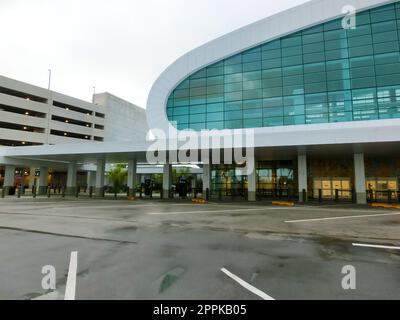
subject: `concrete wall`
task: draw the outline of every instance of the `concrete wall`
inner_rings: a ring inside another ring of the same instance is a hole
[[[145,138],[149,130],[148,128],[145,110],[135,105],[108,93],[103,93],[94,95],[94,103],[104,107],[106,111],[105,126],[105,136],[104,141],[107,142],[122,141],[126,142],[135,141],[143,141]]]

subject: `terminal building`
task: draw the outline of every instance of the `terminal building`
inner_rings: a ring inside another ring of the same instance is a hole
[[[207,130],[216,130],[232,136],[244,129],[252,129],[254,133],[254,156],[248,159],[256,169],[251,174],[243,175],[239,164],[223,163],[216,165],[203,162],[203,193],[231,195],[235,193],[251,201],[272,197],[297,198],[301,201],[325,198],[346,199],[363,204],[372,198],[394,200],[398,199],[400,170],[400,2],[383,0],[315,0],[262,20],[214,40],[188,53],[176,61],[163,72],[153,86],[148,99],[147,118],[150,130],[161,130],[167,134],[193,131],[207,134]],[[62,161],[69,169],[69,183],[71,187],[75,184],[75,163],[97,163],[96,189],[104,184],[103,169],[107,161],[127,161],[129,168],[129,186],[134,189],[137,163],[146,163],[145,155],[152,141],[138,141],[134,143],[72,145],[12,148],[2,149],[2,162],[7,165],[20,161]],[[164,196],[168,197],[171,186],[171,162],[164,163]],[[355,25],[347,25],[346,20],[354,18]]]

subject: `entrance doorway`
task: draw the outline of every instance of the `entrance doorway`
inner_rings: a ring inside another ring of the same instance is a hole
[[[292,161],[262,161],[258,162],[257,173],[257,191],[259,199],[282,199],[280,198],[289,199],[294,198],[294,189],[295,191],[294,182],[294,169]]]

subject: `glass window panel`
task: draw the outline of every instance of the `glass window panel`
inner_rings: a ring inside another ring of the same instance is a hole
[[[242,110],[242,101],[236,101],[234,102],[229,102],[225,103],[225,111],[235,111]]]
[[[396,42],[398,41],[398,35],[397,31],[390,31],[385,33],[375,34],[373,36],[373,41],[375,44],[377,43]]]
[[[306,84],[305,87],[305,93],[313,93],[326,92],[327,88],[326,82],[322,82],[320,83],[316,83]]]
[[[262,60],[271,59],[280,59],[282,55],[281,50],[282,49],[275,49],[277,50],[263,51],[261,55]]]
[[[241,110],[239,111],[235,111],[225,112],[225,120],[239,120],[243,118],[243,114]]]
[[[355,57],[370,55],[375,52],[374,51],[372,45],[366,45],[368,46],[364,46],[349,48],[349,56],[350,58]]]
[[[242,80],[242,73],[236,73],[238,74],[234,74],[226,75],[225,78],[225,83],[230,83],[241,82]]]
[[[277,59],[271,59],[263,60],[262,63],[262,69],[269,69],[278,68],[282,66],[282,62],[281,58]]]
[[[320,73],[315,73],[305,74],[304,77],[304,83],[311,83],[322,82],[326,82],[326,73],[324,72]]]
[[[301,36],[296,36],[298,37],[291,37],[283,38],[281,41],[282,48],[284,48],[294,46],[301,46],[302,42],[302,40]]]
[[[296,96],[290,96],[284,97],[283,102],[284,106],[285,106],[304,105],[305,101],[304,99],[304,95],[300,95]]]
[[[253,81],[247,81],[243,82],[243,90],[251,90],[260,89],[262,86],[262,81],[260,80],[255,80]]]
[[[263,116],[266,117],[283,117],[284,112],[284,108],[281,106],[277,107],[273,107],[265,108],[263,110]]]
[[[341,50],[336,50],[326,51],[325,53],[326,61],[330,61],[335,60],[344,59],[349,57],[349,53],[348,49],[339,49]]]
[[[378,22],[391,20],[395,20],[396,18],[395,11],[393,10],[384,11],[378,12],[375,10],[374,9],[371,13],[371,22],[373,23]]]
[[[206,120],[206,114],[193,114],[191,115],[190,115],[189,119],[190,123],[197,123],[202,122],[203,124]]]
[[[306,35],[305,36],[303,31],[303,33],[303,45],[314,43],[322,43],[324,40],[323,32],[315,33]],[[322,29],[321,27],[320,29]]]
[[[206,76],[206,69],[203,69],[193,74],[190,78],[191,79],[205,78]]]
[[[364,78],[351,79],[352,84],[352,88],[355,89],[361,88],[374,87],[376,86],[376,82],[375,77],[368,77]]]
[[[251,90],[243,91],[243,98],[244,100],[249,99],[261,99],[262,97],[262,91],[261,89],[257,89],[255,90]]]
[[[303,53],[302,47],[300,46],[296,46],[294,47],[283,48],[282,51],[282,57],[286,57],[300,55]]]
[[[243,128],[243,122],[240,118],[240,120],[231,120],[225,121],[225,128],[228,129],[238,129]]]
[[[230,101],[241,100],[243,99],[243,95],[241,90],[240,92],[237,92],[225,93],[225,101]]]
[[[190,109],[190,114],[194,114],[205,113],[206,111],[206,105],[194,105],[196,106],[191,106]]]
[[[344,69],[348,69],[349,68],[349,64],[348,60],[337,60],[333,61],[327,61],[326,64],[327,71],[338,70]]]
[[[224,69],[222,65],[221,67],[215,68],[208,68],[207,71],[207,77],[210,77],[222,75],[224,74]]]
[[[232,74],[242,72],[242,64],[239,64],[235,65],[226,65],[224,68],[224,73],[227,74]]]
[[[377,65],[384,64],[395,63],[400,62],[400,53],[398,52],[395,52],[391,53],[387,53],[373,56],[375,57],[375,64]]]
[[[279,39],[277,40],[275,40],[267,43],[263,45],[262,46],[262,50],[264,51],[277,49],[281,48],[281,40]]]
[[[244,119],[258,118],[262,118],[263,115],[262,110],[261,108],[258,108],[254,109],[244,109],[243,111],[243,115]]]
[[[363,35],[365,36],[361,36],[350,38],[348,40],[350,50],[354,47],[364,46],[368,45],[372,45],[372,41],[373,37],[370,35]]]
[[[305,116],[303,115],[297,115],[299,116],[295,116],[285,117],[284,120],[284,124],[287,125],[298,125],[305,124]]]
[[[283,80],[283,85],[286,86],[294,85],[299,84],[303,84],[304,82],[304,76],[302,75],[295,75],[297,76],[284,77]]]
[[[270,79],[263,79],[262,82],[262,87],[264,88],[277,87],[281,87],[282,85],[282,78],[272,78]]]
[[[262,127],[263,125],[263,119],[261,118],[257,119],[244,119],[243,122],[245,128],[253,128]]]
[[[243,54],[242,59],[243,63],[247,63],[251,62],[260,61],[261,59],[261,52],[256,52],[248,54]]]
[[[256,61],[258,62],[244,63],[243,66],[243,72],[259,70],[261,70],[261,61]]]
[[[399,52],[399,43],[397,42],[389,42],[385,43],[380,43],[374,44],[374,52],[375,54],[379,54],[393,52]]]
[[[243,73],[243,81],[247,81],[260,80],[262,78],[261,73],[262,75],[261,71],[254,71],[250,72],[247,72]]]
[[[375,70],[373,65],[371,65],[371,66],[355,68],[350,69],[351,77],[354,78],[373,77],[375,76]]]
[[[324,123],[328,123],[329,121],[329,115],[327,114],[312,114],[310,115],[306,115],[306,124],[313,124]]]
[[[301,66],[295,66],[285,67],[282,69],[283,75],[284,76],[288,76],[299,75],[303,74],[303,65],[299,65]]]
[[[297,55],[299,56],[294,56],[282,58],[282,65],[285,66],[290,66],[303,64],[303,56],[301,55]]]
[[[321,62],[323,63],[318,63],[308,64],[304,65],[304,73],[313,73],[324,72],[326,71],[325,62]]]
[[[263,106],[266,107],[278,107],[283,106],[283,99],[284,98],[281,97],[277,98],[263,99]]]
[[[349,38],[349,42],[352,42],[354,39],[355,38],[371,34],[371,26],[369,25],[364,25],[362,26],[358,26],[354,29],[349,29],[348,32]]]
[[[299,84],[301,85],[285,86],[283,89],[283,95],[287,96],[294,95],[304,94],[304,85]]]
[[[234,65],[243,63],[242,62],[242,57],[241,55],[237,55],[235,56],[234,56],[225,60],[224,63],[225,66],[230,65]]]
[[[207,110],[208,114],[210,112],[223,112],[224,110],[224,104],[222,103],[216,103],[212,104],[208,104],[207,106]]]
[[[207,85],[223,85],[224,83],[224,77],[222,76],[219,76],[215,77],[208,77],[207,80]]]
[[[342,38],[344,39],[339,39],[327,41],[325,43],[325,50],[327,51],[331,51],[341,49],[347,49],[348,47],[348,43],[347,38]]]
[[[234,92],[238,91],[242,91],[243,89],[243,84],[242,82],[238,82],[236,83],[229,83],[224,85],[225,94],[226,93]]]
[[[212,121],[223,121],[224,119],[224,113],[220,112],[216,113],[207,113],[207,122]]]
[[[327,83],[328,91],[334,91],[347,90],[351,88],[351,85],[350,80],[342,80],[340,81],[328,81]]]
[[[282,126],[284,125],[284,118],[282,117],[274,117],[270,118],[264,118],[263,121],[265,127]]]
[[[262,78],[272,78],[281,77],[282,75],[282,70],[281,68],[277,68],[275,69],[263,70],[262,73]]]
[[[224,129],[224,122],[222,121],[218,121],[220,122],[207,122],[207,129],[211,130],[215,129],[213,130],[220,130]]]
[[[400,61],[399,63],[391,64],[379,65],[375,66],[376,74],[378,76],[394,74],[400,75]],[[400,83],[400,80],[399,81]]]
[[[264,98],[281,97],[282,95],[282,87],[278,87],[274,88],[264,88],[263,91],[263,96]]]
[[[184,115],[189,114],[189,107],[178,107],[174,109],[174,116],[180,115]]]
[[[330,113],[329,118],[330,122],[342,122],[351,121],[353,120],[353,116],[352,112],[336,112],[334,113]]]
[[[243,101],[243,109],[260,108],[263,106],[263,103],[261,99],[258,99],[254,100],[249,100]]]
[[[383,32],[392,31],[397,29],[396,21],[385,21],[387,22],[375,23],[377,24],[372,24],[372,32],[375,33],[379,33]]]

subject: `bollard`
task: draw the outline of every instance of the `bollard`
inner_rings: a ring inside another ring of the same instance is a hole
[[[51,196],[51,189],[49,186],[47,189],[47,197],[50,198]]]
[[[76,188],[75,197],[78,198],[79,197],[80,191],[80,187],[78,187]]]
[[[17,194],[17,198],[21,198],[21,194],[22,192],[21,187],[18,187]]]
[[[318,192],[318,200],[321,204],[322,200],[322,189],[319,189]]]
[[[89,198],[92,198],[93,196],[93,186],[89,187]]]
[[[65,191],[66,193],[65,187],[62,187],[61,194],[62,192],[62,198],[65,198]]]
[[[335,202],[339,202],[339,190],[337,189],[335,189]]]
[[[392,202],[392,191],[390,190],[388,190],[388,203],[391,204]]]
[[[32,188],[32,192],[33,198],[36,198],[37,194],[37,190],[36,186],[33,186]]]
[[[209,201],[210,199],[210,191],[208,187],[206,190],[206,201]]]
[[[307,202],[307,194],[306,189],[303,189],[302,191],[303,195],[302,198],[303,202]]]

